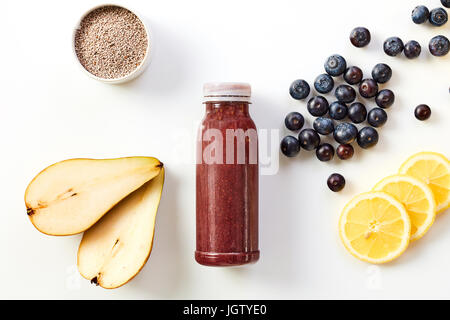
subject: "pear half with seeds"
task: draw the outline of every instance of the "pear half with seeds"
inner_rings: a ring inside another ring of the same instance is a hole
[[[59,162],[46,168],[33,179],[27,188],[25,194],[25,203],[30,220],[37,229],[43,233],[50,235],[70,235],[83,232],[93,225],[114,206],[131,193],[159,174],[164,166],[158,159],[150,157],[129,157],[127,158],[105,159],[72,159]]]
[[[78,268],[81,275],[95,284],[108,289],[120,287],[129,281],[140,271],[147,261],[152,249],[156,215],[160,200],[164,181],[164,169],[161,170],[160,174],[123,200],[90,229],[85,232],[81,241],[78,252]]]

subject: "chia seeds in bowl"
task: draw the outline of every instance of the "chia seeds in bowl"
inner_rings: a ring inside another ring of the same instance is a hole
[[[116,83],[124,82],[132,79],[139,75],[143,70],[148,62],[148,57],[150,49],[150,41],[148,31],[142,20],[137,15],[126,8],[114,5],[105,5],[95,8],[88,12],[81,20],[74,33],[74,50],[77,58],[82,67],[92,76],[97,79],[105,82]]]

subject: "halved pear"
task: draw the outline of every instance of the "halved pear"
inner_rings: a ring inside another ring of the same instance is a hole
[[[158,159],[150,157],[127,157],[129,158],[105,159],[73,159],[59,162],[46,168],[33,179],[27,188],[25,194],[25,203],[30,220],[39,231],[49,235],[70,235],[79,233],[88,229],[115,205],[128,195],[159,174],[163,165]]]
[[[142,268],[148,260],[152,249],[156,215],[160,200],[164,181],[164,169],[161,169],[160,174],[123,200],[90,229],[85,232],[79,246],[77,263],[80,274],[85,278],[96,284],[108,289],[116,288],[123,285],[133,278]]]

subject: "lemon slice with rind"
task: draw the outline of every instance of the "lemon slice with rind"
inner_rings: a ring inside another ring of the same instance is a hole
[[[358,195],[347,204],[342,212],[339,223],[340,237],[345,247],[352,255],[361,260],[372,263],[379,264],[389,262],[400,256],[406,249],[409,243],[411,227],[410,219],[407,212],[402,204],[393,197],[384,192],[374,191]]]
[[[428,185],[432,191],[434,195],[436,203],[436,208],[437,214],[450,207],[450,164],[447,158],[441,154],[432,152],[422,152],[414,155],[404,162],[400,168],[399,173],[406,174],[412,176],[422,181]]]
[[[375,191],[383,191],[394,197],[396,199],[403,204],[410,218],[411,224],[411,235],[410,240],[416,240],[422,237],[428,230],[434,222],[436,213],[436,206],[434,196],[432,191],[425,183],[418,179],[413,177],[401,174],[390,176],[380,181],[374,188]]]

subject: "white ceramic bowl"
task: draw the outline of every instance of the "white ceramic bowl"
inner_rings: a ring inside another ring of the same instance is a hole
[[[99,5],[90,9],[83,14],[77,23],[73,31],[72,40],[72,49],[77,65],[90,77],[102,82],[112,84],[118,84],[127,82],[139,76],[146,68],[150,64],[151,60],[151,55],[153,48],[153,41],[148,24],[144,18],[134,10],[119,4],[111,3]],[[137,16],[144,26],[146,33],[148,41],[147,49],[144,58],[139,66],[134,70],[130,73],[124,76],[119,78],[109,79],[98,77],[91,73],[83,67],[78,58],[75,49],[75,38],[76,32],[80,27],[81,21],[91,12],[96,9],[100,8],[105,6],[116,6],[121,7],[130,11]]]

